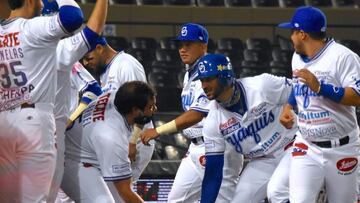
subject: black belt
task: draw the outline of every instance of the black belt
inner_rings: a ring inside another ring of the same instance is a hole
[[[318,142],[311,142],[314,144],[322,148],[332,148],[332,142],[330,141],[320,141]],[[339,140],[339,146],[341,146],[349,143],[350,138],[348,137],[350,136],[346,136],[340,139]]]
[[[20,107],[21,109],[26,108],[35,108],[35,104],[24,103],[20,105]]]
[[[191,141],[193,144],[198,145],[203,144],[204,143],[204,139],[203,136],[199,136],[201,137],[192,138]]]
[[[93,167],[93,164],[84,162],[82,162],[82,163],[85,168],[92,167]]]

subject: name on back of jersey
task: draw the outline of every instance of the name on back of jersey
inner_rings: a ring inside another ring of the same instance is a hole
[[[19,33],[20,32],[13,32],[15,33],[11,33],[3,34],[5,35],[0,34],[0,61],[19,59],[23,58],[24,56],[22,48],[18,47],[20,46],[20,42],[18,37]]]
[[[109,101],[110,93],[108,93],[99,97],[97,101],[90,104],[88,108],[83,112],[82,121],[81,121],[83,126],[85,126],[93,122],[102,121],[106,120],[105,119],[105,113],[106,107]]]

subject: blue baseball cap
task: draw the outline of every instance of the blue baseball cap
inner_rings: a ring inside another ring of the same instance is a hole
[[[326,17],[324,13],[319,9],[314,7],[308,6],[305,6],[297,8],[291,20],[291,22],[282,23],[278,25],[278,27],[283,28],[291,29],[302,30],[305,32],[324,32],[326,31],[327,23]]]
[[[100,36],[99,36],[94,43],[91,44],[91,48],[90,48],[89,52],[93,51],[96,47],[97,45],[101,45],[104,46],[108,44],[106,39],[104,38],[106,37]]]
[[[178,41],[198,41],[207,44],[208,42],[208,32],[205,27],[202,26],[198,24],[192,23],[188,23],[183,25],[178,36],[173,40]]]

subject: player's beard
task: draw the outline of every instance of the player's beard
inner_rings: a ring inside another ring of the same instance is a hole
[[[141,115],[138,116],[134,118],[134,123],[141,125],[144,125],[148,123],[152,120],[152,116],[145,116],[142,112]]]
[[[211,100],[215,99],[218,100],[220,96],[224,91],[225,90],[225,86],[219,82],[217,87],[213,90],[213,97],[211,99],[209,98]]]
[[[106,65],[104,63],[104,65],[100,63],[101,64],[96,65],[95,68],[95,74],[101,76],[104,72],[105,74],[106,69]]]
[[[293,43],[293,45],[295,52],[296,53],[300,55],[305,55],[304,48],[303,44],[299,42],[300,43]]]

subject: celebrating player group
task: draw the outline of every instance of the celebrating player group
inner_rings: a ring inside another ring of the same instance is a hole
[[[354,108],[360,105],[360,59],[358,55],[326,35],[327,21],[325,14],[318,8],[308,6],[297,8],[289,22],[278,24],[279,28],[290,29],[294,52],[292,59],[292,78],[279,77],[269,74],[240,78],[236,78],[230,59],[226,55],[207,53],[209,34],[205,27],[196,23],[186,23],[181,26],[173,40],[177,43],[180,57],[186,68],[182,92],[179,96],[184,112],[172,121],[155,127],[152,121],[153,114],[157,111],[155,90],[148,84],[143,66],[137,59],[123,51],[114,50],[101,35],[106,21],[109,0],[97,0],[88,21],[83,27],[83,13],[75,0],[7,0],[11,11],[8,18],[0,21],[0,203],[69,203],[76,202],[87,203],[144,202],[141,196],[134,192],[132,185],[138,179],[152,157],[156,138],[180,131],[191,141],[187,155],[181,161],[171,191],[168,196],[168,202],[210,202],[259,203],[265,200],[272,203],[316,203],[320,191],[325,188],[327,203],[356,203],[360,197],[360,170],[358,166],[360,155],[359,129]],[[243,165],[244,158],[248,163]]]

